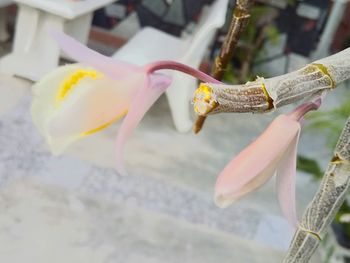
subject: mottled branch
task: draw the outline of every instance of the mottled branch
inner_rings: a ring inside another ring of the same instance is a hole
[[[313,254],[322,239],[323,239],[328,228],[345,199],[350,187],[350,117],[349,117],[344,128],[334,152],[334,156],[329,164],[319,188],[313,199],[303,214],[301,221],[292,241],[292,242],[283,263],[307,263]]]
[[[340,83],[345,80],[350,78],[350,48],[349,48],[331,56],[314,62],[296,71],[276,77],[266,79],[258,77],[256,80],[242,85],[228,85],[222,84],[202,83],[195,93],[194,100],[194,109],[198,115],[203,115],[228,112],[258,112],[263,113],[282,106],[319,95],[321,92],[334,89]]]

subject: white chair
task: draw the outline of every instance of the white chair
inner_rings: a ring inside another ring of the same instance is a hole
[[[217,0],[205,11],[207,11],[202,17],[197,28],[192,36],[185,38],[178,38],[153,28],[146,27],[140,31],[113,55],[114,58],[141,65],[158,60],[174,60],[198,68],[209,45],[212,41],[215,33],[217,29],[223,26],[225,22],[228,0]],[[173,82],[166,92],[175,127],[178,131],[183,132],[188,131],[192,125],[189,108],[193,91],[196,86],[196,80],[182,73],[172,72]]]
[[[64,31],[81,42],[86,43],[90,29],[93,11],[111,3],[115,2],[115,0],[86,0],[82,1],[64,0],[14,0],[18,6],[18,13],[14,43],[12,52],[0,60],[0,72],[20,76],[36,81],[45,73],[57,67],[60,54],[60,50],[58,46],[48,34],[48,29],[54,29]]]
[[[6,15],[4,7],[8,6],[9,5],[14,1],[11,0],[0,0],[0,42],[4,42],[4,41],[8,40],[9,36],[8,31],[7,33],[6,22]]]

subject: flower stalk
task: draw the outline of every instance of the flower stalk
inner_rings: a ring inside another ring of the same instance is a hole
[[[173,61],[158,61],[146,65],[146,71],[149,75],[150,74],[154,73],[159,70],[173,70],[181,72],[192,76],[204,82],[214,83],[218,84],[222,83],[222,82],[208,75],[201,71],[181,63]]]

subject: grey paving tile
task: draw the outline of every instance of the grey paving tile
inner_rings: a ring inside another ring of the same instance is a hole
[[[2,215],[0,219],[0,261],[17,263],[24,262],[44,263],[48,262],[97,263],[121,262],[130,263],[143,262],[156,263],[160,262],[181,263],[200,263],[231,262],[268,263],[281,262],[283,253],[254,243],[200,227],[138,209],[129,208],[123,205],[111,204],[93,199],[83,197],[56,187],[49,187],[26,180],[15,182],[0,191],[0,210]]]

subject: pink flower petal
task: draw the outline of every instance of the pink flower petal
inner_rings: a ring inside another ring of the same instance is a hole
[[[268,179],[272,177],[280,161],[288,147],[300,130],[300,126],[298,122],[285,115],[279,115],[257,139],[242,151],[226,166],[217,179],[215,190],[215,200],[218,206],[223,207],[227,206],[244,195],[262,186]]]
[[[149,76],[149,79],[147,79],[145,85],[141,87],[139,91],[132,102],[127,115],[123,121],[120,129],[117,136],[116,143],[116,165],[117,171],[121,174],[127,174],[123,162],[123,152],[125,143],[133,131],[137,126],[145,114],[154,103],[161,95],[171,83],[171,78],[164,75],[154,74]]]
[[[293,227],[297,227],[298,223],[296,211],[295,196],[296,165],[297,157],[297,147],[299,138],[300,128],[297,134],[290,144],[283,158],[279,163],[276,173],[276,184],[278,200],[281,208],[282,212],[288,221]]]
[[[69,36],[59,31],[51,30],[50,33],[55,40],[63,51],[69,56],[76,61],[90,66],[95,68],[100,71],[112,78],[118,80],[123,77],[124,77],[133,72],[142,70],[142,68],[128,63],[116,60],[106,56],[102,55],[97,52],[90,49],[76,40]]]

